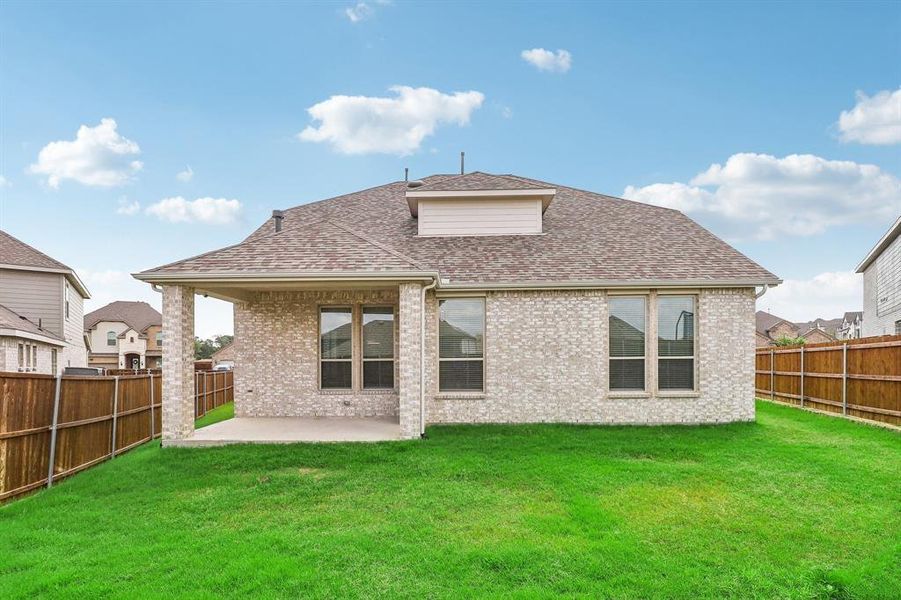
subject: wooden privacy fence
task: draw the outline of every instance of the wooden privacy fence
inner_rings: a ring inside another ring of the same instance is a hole
[[[60,376],[0,372],[0,502],[54,482],[116,456],[143,443],[161,437],[162,377],[156,373],[116,376]],[[233,372],[195,373],[195,412],[199,416],[218,406],[233,401]]]
[[[209,411],[226,403],[234,401],[233,371],[196,371],[194,380],[195,386],[195,418],[199,418]]]
[[[901,426],[901,336],[883,336],[801,346],[758,348],[756,356],[756,391],[760,395],[798,406]]]

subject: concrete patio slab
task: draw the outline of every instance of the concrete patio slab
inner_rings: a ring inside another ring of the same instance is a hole
[[[379,417],[361,418],[340,418],[334,417],[320,418],[281,417],[249,418],[245,417],[227,420],[196,430],[188,439],[163,441],[163,445],[169,447],[201,447],[251,443],[259,444],[311,442],[370,442],[400,440],[400,426],[396,419]]]

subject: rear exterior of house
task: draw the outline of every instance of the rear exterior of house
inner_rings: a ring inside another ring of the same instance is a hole
[[[863,336],[901,335],[901,217],[899,217],[858,266],[857,273],[862,273],[864,290],[863,313],[861,329]]]
[[[754,419],[755,294],[764,286],[779,284],[779,279],[678,212],[517,176],[472,173],[430,176],[419,182],[397,182],[279,212],[242,243],[135,275],[162,287],[166,358],[164,365],[164,437],[171,441],[192,435],[190,373],[194,293],[203,293],[235,303],[235,408],[237,416],[389,416],[397,419],[401,438],[418,437],[429,423],[717,423]]]
[[[81,328],[84,300],[91,297],[74,270],[7,233],[0,230],[0,371],[13,371],[58,374],[66,367],[83,367],[87,365],[87,354]]]

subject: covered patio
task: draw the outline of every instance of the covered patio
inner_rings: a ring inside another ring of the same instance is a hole
[[[398,420],[390,417],[238,417],[197,429],[186,438],[168,441],[166,446],[181,447],[204,447],[251,443],[268,444],[307,442],[371,442],[401,440],[401,430]]]

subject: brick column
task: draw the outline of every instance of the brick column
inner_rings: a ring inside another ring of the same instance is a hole
[[[421,303],[422,285],[417,283],[405,283],[399,285],[399,321],[398,364],[399,414],[401,437],[411,440],[420,436],[420,393]]]
[[[194,289],[190,287],[172,285],[163,287],[163,321],[162,325],[164,337],[162,375],[162,441],[185,439],[194,433]]]

